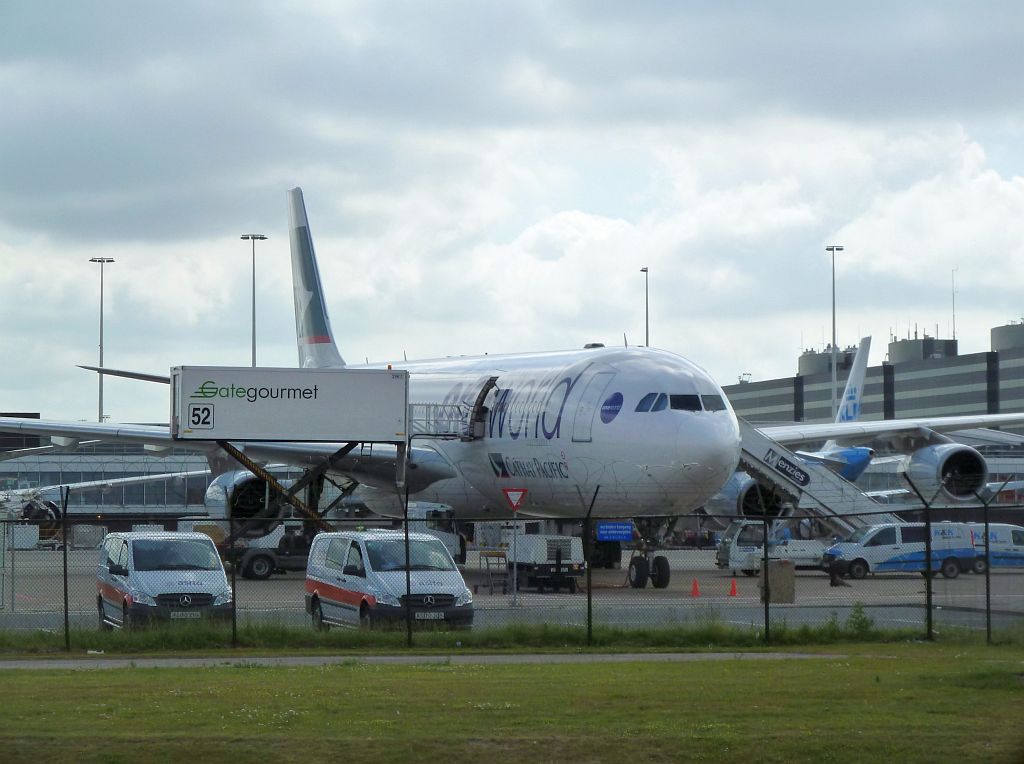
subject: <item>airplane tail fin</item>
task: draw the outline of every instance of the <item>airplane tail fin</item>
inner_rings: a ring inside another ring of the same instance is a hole
[[[871,341],[871,336],[862,338],[859,344],[836,416],[836,423],[855,421],[859,418],[863,393],[867,364]]]
[[[299,365],[304,368],[344,367],[345,363],[335,343],[325,302],[311,234],[306,214],[301,187],[288,190],[289,230]]]

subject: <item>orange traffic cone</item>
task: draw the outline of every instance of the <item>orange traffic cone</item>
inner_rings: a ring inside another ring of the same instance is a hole
[[[700,597],[700,591],[698,581],[695,577],[692,586],[691,595],[694,599]]]
[[[734,577],[731,581],[731,584],[729,592],[729,596],[734,597],[738,596],[736,579]]]

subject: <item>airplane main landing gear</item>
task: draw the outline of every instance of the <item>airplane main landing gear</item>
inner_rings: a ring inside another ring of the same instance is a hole
[[[645,555],[637,555],[630,560],[628,572],[628,581],[632,588],[644,588],[649,580],[654,588],[664,589],[669,585],[671,574],[670,566],[666,557],[662,555],[655,556],[652,560]]]

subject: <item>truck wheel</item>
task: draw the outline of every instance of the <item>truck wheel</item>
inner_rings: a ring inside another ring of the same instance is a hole
[[[575,594],[578,590],[576,578],[570,578],[568,582],[568,592],[571,594]]]
[[[122,610],[122,629],[129,632],[135,628],[132,619],[128,605],[125,603]]]
[[[323,618],[322,606],[319,600],[314,600],[312,604],[312,624],[315,631],[321,632],[325,632],[329,630],[329,624],[326,623]]]
[[[850,578],[858,580],[864,579],[869,571],[867,563],[864,560],[858,559],[850,563],[848,571]]]
[[[269,556],[260,554],[252,557],[248,562],[245,569],[245,577],[260,580],[264,580],[270,577],[274,569],[274,565],[273,561]]]
[[[364,603],[360,609],[359,620],[360,629],[369,630],[373,628],[373,618],[369,607]]]
[[[666,556],[656,556],[653,560],[653,569],[651,577],[654,588],[663,589],[668,587],[671,575],[670,566]]]
[[[973,573],[980,575],[986,574],[987,566],[985,557],[976,557],[972,562],[971,568]]]
[[[628,578],[631,587],[640,589],[645,587],[647,583],[649,575],[649,567],[648,560],[643,557],[633,557],[629,563]]]
[[[758,575],[758,569],[743,569],[741,572],[746,576],[753,577]]]
[[[100,631],[110,631],[112,627],[107,621],[104,614],[104,610],[102,600],[98,598],[97,603],[98,607],[99,627]]]
[[[959,563],[956,558],[948,558],[942,562],[940,570],[943,577],[949,579],[954,579],[959,575],[960,571]]]

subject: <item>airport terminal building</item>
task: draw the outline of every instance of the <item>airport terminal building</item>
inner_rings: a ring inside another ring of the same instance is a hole
[[[881,365],[867,368],[860,417],[865,420],[1024,412],[1024,321],[991,329],[991,350],[960,356],[957,340],[926,336],[892,340],[888,346],[887,360]],[[724,388],[738,415],[754,423],[822,422],[831,421],[831,351],[807,351],[798,359],[798,373],[793,377],[755,382],[741,382]],[[990,469],[990,481],[998,482],[1024,475],[1024,445],[992,444],[966,439],[986,456]],[[857,483],[864,491],[901,488],[896,464],[873,465]],[[857,348],[853,347],[836,352],[837,397],[841,397]],[[998,503],[1022,503],[1024,492],[1008,491],[999,495]]]
[[[957,341],[926,336],[891,341],[888,346],[888,360],[881,365],[868,368],[860,417],[866,420],[1003,413],[1024,411],[1024,326],[1023,322],[992,328],[990,351],[959,355]],[[754,422],[822,422],[831,420],[831,351],[819,352],[807,351],[798,360],[798,372],[794,377],[756,382],[742,382],[724,388],[738,415]],[[848,348],[837,353],[838,396],[842,392],[856,349]]]

